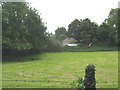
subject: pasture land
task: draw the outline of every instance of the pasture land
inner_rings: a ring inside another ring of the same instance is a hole
[[[94,64],[96,68],[96,75],[97,87],[100,88],[117,88],[118,86],[118,52],[116,51],[110,51],[104,52],[100,51],[102,52],[70,52],[50,53],[46,53],[35,55],[30,56],[13,58],[9,58],[9,60],[5,61],[3,61],[2,72],[3,76],[3,88],[25,88],[50,88],[69,88],[73,87],[71,83],[79,77],[83,77],[84,78],[85,67],[89,64]]]

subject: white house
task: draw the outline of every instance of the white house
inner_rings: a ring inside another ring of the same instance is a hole
[[[75,43],[78,41],[73,38],[67,38],[62,41],[62,46],[76,46],[79,45]]]
[[[78,46],[78,44],[68,44],[65,46],[70,46],[70,47],[74,46]]]

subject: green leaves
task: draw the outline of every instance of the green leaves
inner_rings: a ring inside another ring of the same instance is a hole
[[[42,19],[41,19],[39,14],[36,9],[34,9],[30,8],[26,2],[5,2],[7,3],[3,3],[2,8],[3,6],[3,10],[2,14],[3,18],[2,22],[3,32],[2,30],[3,34],[3,48],[6,49],[12,49],[20,51],[24,50],[37,49],[41,49],[45,46],[43,46],[46,39],[44,38],[47,38],[45,34],[46,28],[46,27],[42,21]]]
[[[65,39],[66,37],[66,32],[67,32],[65,28],[64,27],[60,27],[56,29],[55,32],[56,38],[61,41]]]
[[[109,42],[107,43],[112,46],[117,46],[118,44],[119,39],[118,41],[119,38],[118,37],[119,32],[119,28],[117,27],[120,27],[120,23],[119,25],[120,19],[119,20],[120,14],[119,10],[120,10],[119,8],[115,8],[117,9],[111,9],[111,10],[107,19],[106,18],[106,23],[110,28],[109,33],[110,31],[108,38]]]
[[[91,22],[89,18],[87,18],[83,20],[82,19],[80,20],[76,19],[71,22],[68,26],[67,37],[72,37],[78,41],[78,43],[86,44],[88,45],[90,43],[98,44],[102,43],[103,44],[104,42],[104,45],[115,46],[117,46],[119,40],[118,39],[118,35],[117,35],[119,28],[117,27],[120,27],[119,21],[120,21],[119,17],[120,15],[119,8],[115,9],[111,9],[110,13],[109,14],[107,19],[99,26],[94,22]]]
[[[79,43],[82,43],[87,44],[91,42],[92,42],[92,37],[93,39],[96,35],[97,24],[93,22],[92,22],[87,18],[83,20],[78,21],[80,20],[76,19],[72,22],[71,21],[71,25],[70,23],[68,27],[68,32],[67,33],[68,37],[72,37],[76,39],[76,41],[77,39]]]

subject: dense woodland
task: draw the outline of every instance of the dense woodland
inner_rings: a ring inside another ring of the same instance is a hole
[[[119,38],[118,40],[118,33],[120,25],[118,21],[120,21],[120,9],[116,8],[117,9],[111,9],[109,14],[108,15],[108,16],[101,25],[96,24],[98,23],[92,22],[89,18],[83,19],[76,19],[70,22],[67,29],[61,26],[59,27],[55,30],[55,34],[47,33],[47,27],[40,16],[40,13],[35,9],[31,7],[30,7],[29,3],[23,2],[9,2],[5,3],[6,2],[2,3],[2,45],[3,53],[4,55],[20,53],[31,53],[49,51],[60,51],[61,47],[62,48],[58,43],[58,42],[63,40],[67,37],[72,37],[77,40],[77,42],[83,45],[88,45],[86,44],[92,43],[95,45],[104,45],[110,47],[117,47],[120,40]]]

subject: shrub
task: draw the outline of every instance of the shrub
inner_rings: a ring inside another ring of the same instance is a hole
[[[71,84],[73,89],[74,88],[79,88],[79,90],[83,90],[84,86],[84,82],[83,78],[78,77],[78,80],[74,80]]]
[[[95,73],[95,66],[93,65],[88,65],[85,70],[85,75],[84,84],[85,90],[88,88],[92,88],[92,90],[95,90],[96,86]]]
[[[58,42],[54,40],[50,40],[48,43],[47,47],[45,51],[50,52],[58,52],[62,51],[62,48]]]

